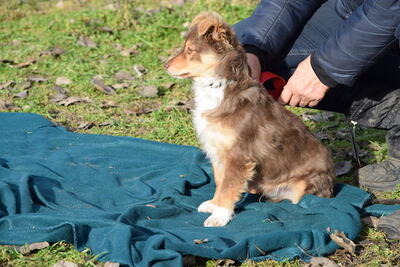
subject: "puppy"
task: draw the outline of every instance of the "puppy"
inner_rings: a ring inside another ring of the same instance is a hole
[[[238,42],[232,29],[218,14],[207,12],[196,16],[190,27],[181,52],[166,63],[165,67],[169,74],[178,78],[190,78],[194,81],[193,86],[195,105],[193,121],[200,142],[212,164],[216,188],[213,198],[202,203],[198,208],[199,212],[211,213],[204,223],[205,226],[224,226],[230,221],[234,213],[235,204],[244,192],[264,195],[273,201],[289,200],[297,204],[304,194],[312,194],[322,197],[331,197],[333,188],[334,170],[330,152],[311,134],[302,121],[271,98],[261,84],[251,78],[244,50]]]

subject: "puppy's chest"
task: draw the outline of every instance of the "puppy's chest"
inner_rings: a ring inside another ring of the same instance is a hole
[[[218,108],[223,100],[224,96],[224,90],[227,82],[223,80],[215,80],[217,81],[198,82],[194,84],[195,102],[195,109],[193,115],[193,121],[199,140],[208,156],[213,160],[217,160],[218,156],[222,150],[229,148],[232,144],[234,139],[234,134],[232,130],[224,125],[219,121],[212,121],[207,117],[207,113]]]

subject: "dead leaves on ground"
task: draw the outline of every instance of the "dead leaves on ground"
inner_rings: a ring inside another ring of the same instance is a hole
[[[79,44],[79,45],[91,48],[97,48],[97,43],[89,37],[87,36],[81,35],[78,39],[77,44]]]
[[[19,69],[26,68],[30,66],[35,63],[37,63],[40,57],[47,56],[49,55],[58,58],[58,57],[66,52],[65,50],[59,47],[53,47],[49,49],[39,52],[38,56],[30,57],[24,61],[17,63],[13,60],[9,59],[0,59],[0,63],[7,64]]]
[[[16,83],[13,81],[10,81],[2,83],[0,85],[0,90],[10,90],[14,87]]]
[[[34,251],[46,248],[47,247],[49,247],[49,243],[47,242],[39,242],[35,243],[25,245],[21,246],[4,245],[7,247],[13,248],[19,252],[24,255],[26,255]]]
[[[115,43],[114,46],[114,48],[120,52],[120,55],[127,57],[139,54],[139,50],[138,49],[143,45],[141,44],[136,44],[128,48],[124,47],[120,44],[119,43]]]
[[[203,239],[196,239],[194,240],[194,244],[201,244],[209,242],[209,239],[205,238]]]
[[[0,110],[15,111],[13,112],[18,111],[22,108],[20,108],[11,102],[9,101],[0,99]]]
[[[20,63],[15,65],[16,68],[24,68],[30,66],[32,64],[37,62],[37,59],[35,58],[29,58],[27,61],[23,62]]]
[[[157,96],[159,92],[157,87],[153,85],[148,85],[146,86],[141,86],[138,92],[140,96],[149,98]]]
[[[65,106],[67,106],[78,103],[89,103],[93,101],[88,98],[88,97],[71,96],[56,102],[59,104]]]
[[[27,81],[34,82],[44,82],[48,81],[48,77],[43,75],[33,74],[32,75],[28,75],[27,80]]]
[[[340,176],[349,173],[353,167],[351,159],[347,161],[339,161],[335,163],[335,166],[336,176]]]
[[[333,232],[332,233],[330,228],[327,229],[327,230],[331,239],[332,240],[338,245],[343,248],[348,252],[355,256],[356,253],[356,244],[346,236],[343,232],[336,230]]]
[[[128,80],[128,81],[132,81],[135,80],[134,76],[130,73],[127,71],[122,70],[118,71],[115,75],[115,79],[120,82]]]
[[[304,266],[316,267],[320,267],[318,266],[325,267],[338,267],[338,265],[333,261],[325,257],[312,257],[310,263]]]
[[[113,87],[105,84],[101,75],[95,75],[91,81],[91,82],[95,87],[96,88],[101,91],[107,94],[112,95],[110,94],[115,94],[115,91]]]
[[[71,80],[69,78],[65,77],[61,76],[63,77],[57,77],[55,83],[55,84],[59,86],[63,85],[67,85],[71,84]]]

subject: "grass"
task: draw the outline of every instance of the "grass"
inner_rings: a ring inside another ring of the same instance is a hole
[[[75,131],[88,133],[132,136],[159,141],[187,145],[198,145],[191,123],[190,113],[176,103],[180,101],[184,103],[190,98],[190,82],[172,79],[163,71],[162,62],[180,45],[181,35],[186,29],[184,25],[202,10],[213,10],[219,12],[232,24],[250,15],[256,4],[256,0],[236,1],[225,1],[210,0],[190,1],[181,6],[174,5],[169,1],[94,0],[90,1],[67,0],[58,2],[33,0],[0,0],[0,60],[8,59],[18,63],[25,62],[30,58],[36,58],[37,62],[24,68],[16,68],[7,63],[0,63],[0,85],[11,80],[16,84],[10,89],[0,90],[0,111],[13,111],[38,113],[61,125]],[[98,263],[88,250],[81,252],[76,251],[71,245],[61,242],[24,256],[14,249],[0,246],[0,265],[19,266],[35,266],[50,265],[62,259],[75,262],[83,266],[93,266]],[[358,241],[366,242],[360,256],[350,256],[339,250],[329,257],[342,265],[378,266],[382,264],[395,265],[400,251],[400,244],[386,239],[384,234],[366,226]],[[332,120],[315,122],[310,120],[304,121],[313,132],[326,134],[324,142],[332,151],[336,160],[348,160],[351,147],[348,135],[342,139],[336,136],[338,129],[345,129],[346,125],[342,116],[336,115]],[[379,131],[357,128],[357,141],[369,154],[361,160],[366,164],[382,161],[388,155],[383,132]],[[107,95],[95,88],[90,81],[94,75],[101,75],[107,84],[116,84],[115,73],[122,70],[134,73],[133,66],[140,64],[146,69],[146,73],[130,82],[128,88],[116,90],[115,94]],[[64,86],[70,96],[88,97],[90,102],[63,106],[50,100],[56,93],[54,86],[56,77],[67,76],[72,83]],[[34,83],[26,98],[16,98],[15,95],[23,91],[22,86],[29,75],[44,75],[49,79],[41,83]],[[282,262],[266,261],[261,263],[245,262],[242,266],[301,266],[301,261]],[[141,86],[157,86],[160,94],[150,98],[142,97],[139,93]],[[81,46],[77,42],[80,36],[88,36],[98,44],[96,48]],[[61,48],[66,52],[58,57],[39,54],[55,47]],[[339,178],[340,182],[355,184],[355,173],[351,172]],[[382,198],[400,199],[400,190],[376,195]],[[125,49],[134,47],[139,53],[124,57],[120,52],[121,47]],[[216,266],[217,261],[203,261],[201,265]],[[305,109],[291,109],[300,116]],[[106,26],[113,30],[112,34],[101,29]],[[86,123],[91,123],[91,127],[80,127]],[[319,111],[306,110],[306,112],[315,114]],[[15,105],[6,107],[1,102]],[[110,102],[114,104],[108,107],[103,104]]]

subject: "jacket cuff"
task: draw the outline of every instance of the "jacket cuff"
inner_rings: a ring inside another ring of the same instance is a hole
[[[317,60],[314,54],[315,53],[311,54],[310,59],[311,66],[318,78],[322,83],[330,88],[336,87],[338,84],[335,80],[331,78],[321,66]]]
[[[249,53],[254,54],[258,59],[260,63],[261,68],[263,71],[264,67],[264,62],[263,58],[265,57],[265,52],[264,52],[260,49],[257,47],[253,45],[245,45],[243,46],[246,52]]]

